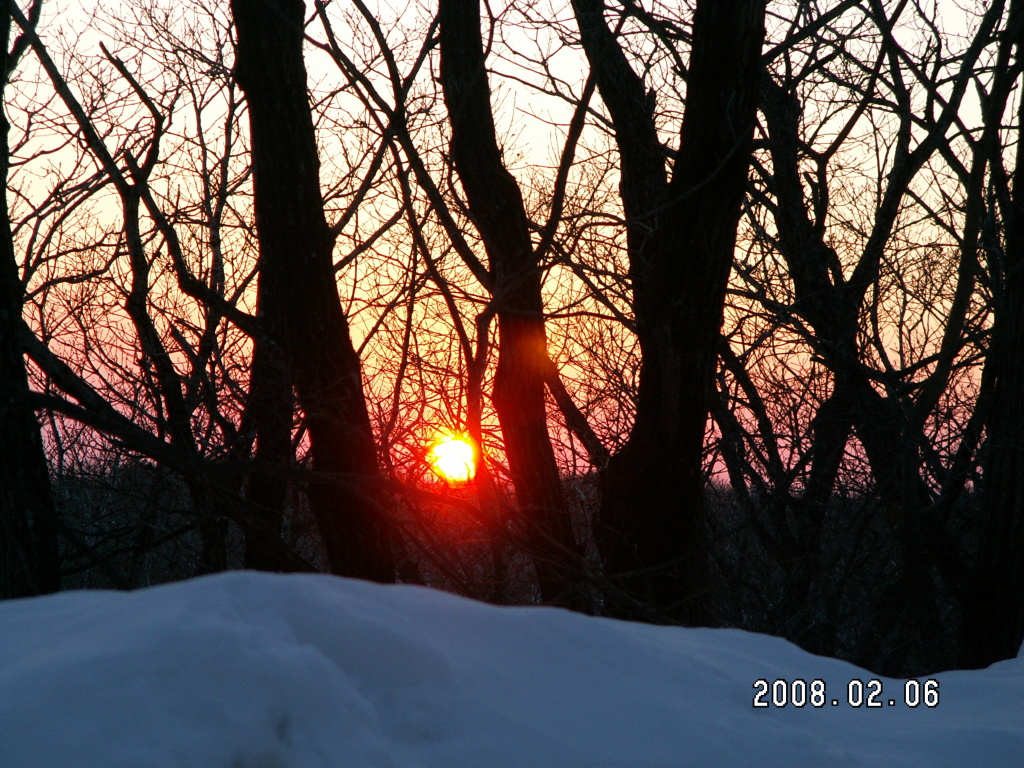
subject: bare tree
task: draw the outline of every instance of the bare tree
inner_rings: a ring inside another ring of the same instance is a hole
[[[539,263],[530,240],[529,226],[519,186],[504,165],[496,138],[480,29],[479,0],[441,0],[440,11],[441,78],[452,131],[451,142],[452,158],[468,200],[469,213],[480,232],[490,261],[488,274],[499,331],[499,357],[493,396],[504,439],[504,447],[520,507],[521,525],[536,549],[535,560],[543,596],[553,601],[578,577],[572,564],[577,554],[548,429],[548,418],[544,395],[549,368]]]
[[[314,470],[325,477],[310,483],[310,503],[326,547],[330,570],[335,573],[387,582],[394,579],[393,536],[385,508],[371,482],[377,472],[377,455],[365,402],[359,364],[339,302],[332,257],[335,236],[325,219],[314,130],[306,89],[302,50],[304,36],[303,5],[299,0],[237,0],[231,4],[238,35],[235,75],[248,100],[255,187],[255,208],[260,241],[259,315],[278,351],[267,365],[267,375],[286,378],[298,393],[310,439]],[[263,441],[279,442],[281,424],[261,424]],[[283,394],[284,384],[271,385],[273,395]]]
[[[1021,502],[1024,482],[1024,370],[1020,364],[1024,356],[1024,102],[1017,102],[1015,167],[1007,175],[998,143],[989,149],[993,170],[993,185],[1002,215],[1004,236],[997,263],[999,287],[994,298],[995,317],[986,368],[991,368],[991,417],[987,420],[988,441],[983,484],[983,506],[978,549],[972,581],[965,600],[961,636],[960,665],[969,668],[979,668],[1017,655],[1024,640],[1024,513]],[[1002,110],[1024,67],[1024,2],[1012,0],[995,84],[990,95],[986,129],[993,134],[1002,123]],[[1009,61],[1011,46],[1013,50],[1012,66]]]
[[[0,167],[0,177],[4,182],[4,194],[0,196],[0,434],[4,435],[0,443],[0,598],[28,596],[56,591],[60,587],[61,567],[57,538],[58,524],[51,494],[50,482],[39,425],[32,408],[27,401],[28,384],[23,353],[21,328],[24,289],[15,254],[7,196],[7,183],[9,167],[8,125],[3,97],[7,84],[25,46],[25,40],[20,38],[11,46],[12,13],[6,1],[0,8]],[[29,12],[33,19],[38,19],[41,3],[36,1]]]
[[[630,274],[642,361],[635,422],[626,445],[612,458],[602,481],[603,500],[596,534],[607,573],[620,580],[632,596],[670,616],[693,622],[702,620],[696,599],[703,579],[698,534],[703,507],[702,449],[717,360],[718,339],[751,147],[760,82],[760,57],[764,31],[764,3],[753,0],[696,3],[685,111],[670,181],[654,122],[654,91],[648,92],[607,25],[601,0],[578,0],[574,4],[583,44],[600,92],[613,120],[622,169],[620,189],[629,230]]]

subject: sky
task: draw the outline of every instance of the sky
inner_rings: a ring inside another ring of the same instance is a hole
[[[81,591],[0,603],[0,766],[11,768],[677,768],[689,766],[899,766],[907,768],[1020,766],[1024,747],[1024,658],[1005,661],[986,670],[947,672],[908,685],[833,659],[812,656],[784,640],[738,630],[659,627],[584,616],[553,608],[495,607],[421,587],[373,584],[323,575],[280,575],[234,572],[131,592]],[[798,680],[824,682],[823,706],[774,706],[771,695],[801,691]],[[921,690],[917,708],[905,705],[906,691]],[[867,696],[878,687],[880,707],[867,708]],[[936,706],[925,706],[925,687],[938,693]],[[755,696],[767,686],[766,707],[754,707]]]

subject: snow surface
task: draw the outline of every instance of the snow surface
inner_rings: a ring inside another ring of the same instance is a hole
[[[847,683],[876,677],[850,664],[807,654],[785,640],[741,631],[656,627],[583,616],[552,608],[498,608],[424,588],[380,585],[316,575],[277,575],[237,572],[127,593],[85,591],[0,603],[0,765],[4,768],[400,768],[671,768],[686,766],[928,766],[1024,766],[1024,658],[979,671],[938,674],[940,705],[913,709],[903,705],[904,681],[882,678],[884,708],[853,708],[846,703]],[[826,680],[827,706],[753,708],[754,680]]]

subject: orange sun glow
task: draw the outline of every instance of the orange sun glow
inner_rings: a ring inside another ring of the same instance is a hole
[[[473,447],[468,438],[458,435],[448,435],[435,441],[427,452],[426,459],[435,472],[450,483],[461,483],[468,482],[475,474],[474,452]]]

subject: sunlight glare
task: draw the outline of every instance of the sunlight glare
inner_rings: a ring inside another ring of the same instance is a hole
[[[435,472],[450,483],[461,483],[468,482],[475,474],[473,447],[468,438],[458,435],[449,435],[436,440],[427,453],[427,460]]]

